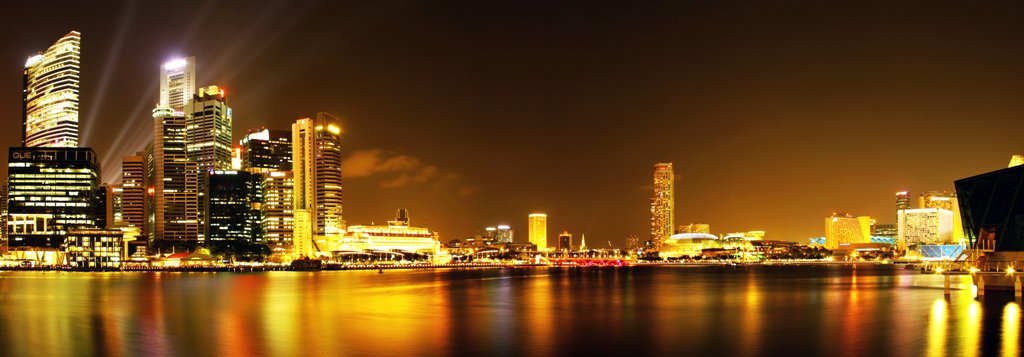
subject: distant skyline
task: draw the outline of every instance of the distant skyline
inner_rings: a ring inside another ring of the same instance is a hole
[[[824,235],[821,220],[837,210],[874,217],[880,223],[895,223],[895,192],[953,191],[953,180],[1005,167],[1011,155],[1024,152],[1019,134],[1024,128],[1024,47],[1019,45],[1024,26],[1018,19],[1024,4],[1012,2],[794,2],[784,3],[576,2],[545,3],[497,2],[252,2],[248,1],[149,3],[113,1],[100,6],[90,3],[46,4],[47,16],[24,16],[44,9],[29,3],[5,4],[0,84],[0,144],[17,147],[21,139],[22,76],[25,60],[73,29],[82,33],[80,145],[94,148],[102,161],[104,182],[117,182],[121,157],[139,151],[152,137],[151,110],[158,101],[160,65],[173,58],[195,56],[197,86],[218,85],[226,88],[234,116],[234,143],[251,128],[287,129],[297,119],[328,111],[341,117],[345,218],[350,225],[387,221],[399,207],[408,208],[413,224],[439,230],[443,242],[480,233],[487,225],[510,224],[518,242],[527,240],[527,214],[545,212],[548,232],[587,233],[593,247],[624,245],[627,233],[647,238],[650,227],[651,167],[658,162],[672,162],[675,170],[675,224],[709,223],[713,233],[766,230],[765,238],[803,242]]]

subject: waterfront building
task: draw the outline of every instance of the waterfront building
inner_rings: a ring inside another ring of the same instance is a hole
[[[250,131],[239,141],[241,149],[241,169],[252,173],[266,173],[274,171],[292,171],[292,133],[288,130],[272,130],[264,128],[258,130]]]
[[[732,238],[742,239],[750,241],[758,240],[763,240],[766,233],[765,231],[757,230],[756,231],[738,232],[728,233],[723,236],[723,239],[727,239]]]
[[[200,173],[197,164],[187,158],[186,147],[186,119],[183,115],[174,113],[170,108],[158,108],[153,110],[154,122],[154,142],[152,146],[153,170],[152,189],[153,239],[159,242],[166,242],[174,244],[201,240],[201,228],[199,220],[199,187]]]
[[[114,269],[119,268],[123,259],[124,249],[123,245],[125,232],[119,229],[76,229],[68,232],[62,247],[68,267],[79,269]]]
[[[73,148],[78,147],[79,131],[79,102],[81,33],[72,31],[59,39],[45,51],[29,58],[25,65],[24,74],[22,136],[22,147]]]
[[[5,177],[0,188],[0,256],[7,254],[8,244],[8,187],[7,180]]]
[[[557,250],[564,252],[571,251],[573,246],[572,241],[572,235],[566,231],[564,231],[558,235],[557,242]]]
[[[938,208],[951,211],[953,219],[952,226],[953,230],[952,237],[953,242],[960,242],[964,237],[962,220],[960,212],[960,208],[958,199],[955,193],[951,193],[944,191],[932,191],[923,193],[919,197],[919,203],[918,208]]]
[[[292,126],[293,146],[292,154],[293,158],[294,216],[293,248],[295,257],[311,256],[316,252],[326,251],[329,247],[320,247],[314,240],[320,241],[331,240],[326,237],[337,237],[345,232],[342,203],[341,136],[340,119],[327,113],[320,112],[313,118],[298,119]]]
[[[216,170],[205,173],[207,183],[205,188],[204,201],[204,211],[207,217],[204,221],[205,237],[209,240],[234,240],[261,243],[263,239],[261,228],[261,204],[263,200],[262,176],[244,171],[229,171]]]
[[[263,175],[262,189],[263,193],[263,201],[260,206],[261,226],[264,241],[268,246],[274,256],[283,257],[292,253],[292,245],[294,225],[293,204],[293,179],[291,171],[272,171]]]
[[[661,251],[658,252],[660,258],[665,259],[670,259],[687,257],[692,258],[705,255],[714,256],[733,256],[753,249],[752,242],[742,237],[727,237],[720,239],[713,235],[705,233],[679,233],[671,236],[665,240]]]
[[[833,213],[832,216],[825,218],[825,248],[832,250],[836,249],[843,245],[870,243],[870,232],[871,218],[867,216],[863,216],[855,217],[846,213]]]
[[[38,248],[59,249],[68,230],[80,228],[97,228],[102,219],[97,216],[98,206],[104,205],[97,195],[100,169],[95,152],[89,148],[10,148],[8,162],[8,248],[20,250]]]
[[[871,236],[875,237],[894,238],[898,238],[898,231],[897,224],[875,224],[871,226]]]
[[[496,242],[501,243],[513,243],[513,235],[514,233],[510,226],[506,225],[498,225],[495,234],[495,238]]]
[[[147,194],[147,167],[145,158],[146,152],[140,152],[132,155],[122,157],[121,204],[120,212],[121,217],[119,226],[134,227],[139,229],[142,236],[146,236],[147,205],[148,199],[151,195]]]
[[[701,233],[710,234],[710,224],[694,223],[690,224],[684,225],[679,226],[676,233]]]
[[[394,251],[423,253],[430,254],[439,254],[441,245],[436,232],[431,232],[428,228],[411,226],[407,212],[404,217],[399,213],[395,220],[388,221],[388,225],[357,225],[349,226],[340,241],[335,256],[342,255],[351,252],[368,252],[377,251],[390,252]]]
[[[226,103],[227,99],[225,90],[217,86],[207,86],[200,89],[186,106],[186,155],[188,159],[197,163],[200,171],[231,170],[232,114],[232,110]]]
[[[674,204],[674,174],[672,163],[658,163],[654,165],[654,172],[653,176],[654,190],[651,200],[651,239],[654,244],[654,249],[659,250],[663,241],[673,234],[675,205]]]
[[[528,233],[529,243],[536,245],[538,251],[543,251],[547,250],[547,238],[546,231],[547,215],[543,213],[533,213],[528,216]]]
[[[160,77],[159,81],[160,85],[159,102],[158,107],[163,108],[169,108],[174,113],[184,115],[186,108],[190,107],[191,102],[196,92],[196,82],[195,57],[190,56],[185,58],[175,59],[164,63],[161,67]]]
[[[908,247],[920,244],[946,244],[953,243],[953,211],[941,208],[917,208],[898,211],[898,227],[897,245],[901,251],[905,251]]]

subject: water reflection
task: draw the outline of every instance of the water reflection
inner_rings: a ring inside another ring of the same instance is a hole
[[[0,355],[22,356],[319,355],[441,355],[462,354],[549,355],[572,354],[631,355],[688,355],[698,351],[712,355],[841,355],[1016,356],[1021,353],[1020,306],[1009,298],[991,295],[981,300],[974,299],[968,276],[955,276],[953,295],[943,298],[941,276],[922,275],[887,267],[851,269],[840,267],[675,268],[638,267],[617,269],[530,269],[387,272],[254,273],[250,274],[114,273],[109,274],[0,272]]]

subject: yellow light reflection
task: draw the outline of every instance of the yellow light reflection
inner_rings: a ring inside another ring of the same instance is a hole
[[[1019,356],[1019,347],[1020,317],[1020,308],[1018,304],[1011,302],[1006,305],[1004,309],[1002,326],[1003,330],[1002,339],[1002,356]]]
[[[962,348],[959,356],[976,356],[979,352],[979,345],[981,326],[981,308],[980,303],[976,301],[972,301],[967,307],[967,316],[960,325],[961,329],[961,336]]]
[[[944,299],[937,299],[933,302],[928,325],[927,348],[927,356],[946,356],[946,344],[947,304]]]

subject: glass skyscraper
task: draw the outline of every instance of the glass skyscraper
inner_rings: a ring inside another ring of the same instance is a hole
[[[78,147],[79,96],[81,35],[74,30],[61,38],[45,51],[28,59],[24,71],[22,147]]]

